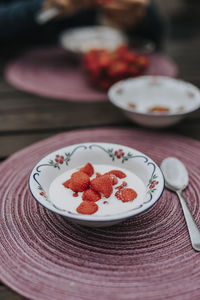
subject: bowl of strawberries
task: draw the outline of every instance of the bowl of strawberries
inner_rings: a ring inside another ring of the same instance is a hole
[[[155,204],[161,196],[164,188],[164,179],[159,167],[150,157],[132,148],[117,144],[92,142],[72,145],[57,150],[41,159],[33,169],[30,175],[29,182],[29,188],[34,198],[42,205],[46,208],[55,213],[61,215],[71,221],[86,226],[97,227],[110,226],[137,215],[147,210]]]
[[[146,55],[139,54],[132,50],[126,45],[122,45],[113,51],[102,49],[93,49],[86,53],[83,60],[84,68],[90,83],[100,89],[107,90],[115,83],[123,79],[137,76],[142,75],[148,66],[149,60]]]

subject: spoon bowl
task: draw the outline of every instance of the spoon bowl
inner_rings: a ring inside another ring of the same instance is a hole
[[[187,170],[182,162],[176,158],[172,157],[168,157],[167,159],[163,160],[163,162],[161,164],[161,168],[164,174],[165,178],[165,184],[167,188],[175,192],[180,190],[182,191],[187,187],[189,182],[189,178]]]

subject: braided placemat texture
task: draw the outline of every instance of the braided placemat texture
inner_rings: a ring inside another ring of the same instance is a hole
[[[106,93],[94,88],[90,85],[86,76],[78,63],[71,59],[68,53],[64,50],[60,48],[40,48],[28,52],[14,61],[8,64],[5,70],[5,76],[8,82],[17,88],[30,92],[37,95],[55,99],[79,102],[89,102],[108,101]],[[176,77],[177,73],[177,67],[169,58],[161,54],[154,54],[150,55],[150,64],[144,75],[164,75],[172,77]]]
[[[191,246],[181,207],[175,194],[166,190],[160,200],[147,212],[117,225],[106,228],[86,228],[69,222],[64,218],[49,211],[37,203],[30,194],[28,187],[28,178],[32,168],[43,156],[61,147],[81,142],[105,142],[118,143],[135,148],[147,154],[159,164],[166,156],[174,156],[182,160],[185,164],[189,171],[190,183],[185,193],[191,211],[196,221],[200,225],[199,205],[200,183],[199,150],[200,142],[179,136],[142,130],[113,128],[78,130],[61,134],[35,144],[16,153],[0,165],[0,280],[14,290],[30,299],[53,300],[159,300],[167,299],[182,300],[198,300],[200,295],[200,254],[194,251]]]

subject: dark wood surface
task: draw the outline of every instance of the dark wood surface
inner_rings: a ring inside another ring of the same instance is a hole
[[[15,56],[23,51],[20,47],[16,51],[5,46],[0,48],[0,160],[2,161],[17,151],[35,142],[58,133],[79,128],[83,128],[107,126],[129,126],[136,127],[136,125],[130,122],[119,110],[115,108],[109,103],[75,103],[46,99],[17,90],[9,85],[5,80],[3,76],[3,71],[7,62]],[[173,58],[179,66],[179,77],[196,85],[200,88],[200,17],[197,13],[200,9],[200,4],[196,1],[184,1],[184,8],[181,13],[174,16],[170,16],[170,22],[171,26],[169,31],[167,40],[164,47],[164,52]],[[182,122],[172,128],[164,129],[164,131],[174,132],[200,140],[200,111],[194,113]],[[0,300],[21,300],[25,299],[0,283]]]

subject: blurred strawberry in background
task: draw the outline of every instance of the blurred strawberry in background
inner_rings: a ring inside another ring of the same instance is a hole
[[[128,46],[124,45],[113,51],[94,49],[85,54],[84,59],[84,68],[86,71],[89,79],[92,84],[99,88],[106,90],[113,84],[118,81],[124,79],[141,75],[147,67],[149,63],[148,57],[143,55],[138,54],[130,50]]]

